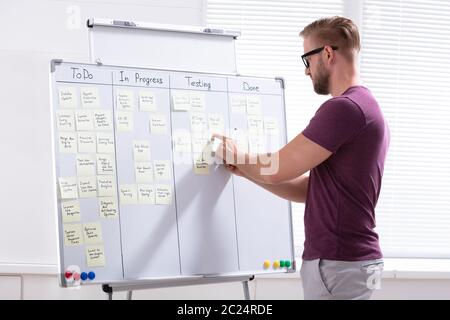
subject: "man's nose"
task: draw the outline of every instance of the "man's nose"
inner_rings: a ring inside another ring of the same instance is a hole
[[[310,75],[310,69],[309,68],[305,68],[305,75],[308,76]]]

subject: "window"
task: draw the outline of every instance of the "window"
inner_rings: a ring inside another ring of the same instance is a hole
[[[450,4],[445,0],[366,0],[356,3],[350,0],[288,1],[250,0],[246,1],[208,0],[206,11],[206,24],[212,26],[240,29],[242,33],[236,44],[238,71],[243,74],[271,76],[283,76],[286,81],[286,104],[288,139],[292,139],[306,126],[316,110],[328,97],[319,96],[314,93],[310,79],[304,76],[304,68],[300,57],[303,52],[301,38],[297,35],[305,25],[320,17],[345,14],[359,24],[362,40],[362,49],[360,57],[361,76],[364,83],[371,89],[378,101],[390,126],[392,138],[384,175],[382,189],[376,210],[377,218],[377,230],[380,235],[382,249],[386,257],[450,257],[450,19]],[[294,232],[297,254],[303,251],[303,205],[293,204]]]

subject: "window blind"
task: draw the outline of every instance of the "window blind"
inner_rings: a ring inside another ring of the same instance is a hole
[[[298,33],[308,24],[314,20],[324,16],[343,15],[343,2],[339,0],[300,1],[236,0],[208,0],[206,10],[206,25],[213,27],[219,27],[237,29],[241,30],[241,35],[236,42],[237,67],[241,74],[268,76],[282,76],[286,82],[285,94],[288,140],[292,139],[302,131],[323,101],[329,98],[314,93],[310,78],[304,75],[304,67],[300,57],[303,52],[302,41]],[[304,234],[303,229],[303,220],[304,204],[293,204],[293,220],[294,238],[297,256],[303,251]]]
[[[377,207],[377,229],[379,233],[383,252],[387,257],[450,258],[450,56],[450,4],[443,0],[422,1],[416,0],[365,0],[363,10],[361,65],[361,77],[372,91],[380,104],[391,130],[391,144],[386,164],[381,193]]]

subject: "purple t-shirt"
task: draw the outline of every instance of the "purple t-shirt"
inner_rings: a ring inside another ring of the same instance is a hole
[[[304,219],[305,227],[304,260],[311,260],[319,258],[334,260],[355,261],[377,259],[382,257],[377,234],[374,230],[375,224],[375,208],[380,191],[385,160],[390,140],[389,130],[378,104],[368,89],[362,86],[353,86],[346,90],[341,96],[335,97],[323,103],[302,134],[309,139],[330,151],[332,155],[325,161],[310,171]]]

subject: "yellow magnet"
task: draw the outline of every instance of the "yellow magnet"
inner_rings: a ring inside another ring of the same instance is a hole
[[[278,269],[280,266],[280,262],[278,261],[274,261],[273,266],[274,269]]]
[[[270,267],[271,263],[269,260],[265,260],[263,264],[264,269],[268,269]]]

